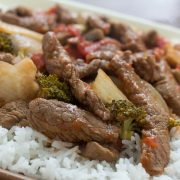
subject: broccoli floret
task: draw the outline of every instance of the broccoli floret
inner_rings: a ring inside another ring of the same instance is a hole
[[[139,107],[137,107],[132,103],[126,100],[122,100],[114,101],[113,99],[112,103],[107,105],[108,109],[110,110],[114,117],[115,123],[121,127],[121,131],[120,135],[122,139],[130,139],[130,138],[134,131],[140,131],[140,130],[146,123],[146,119],[145,121],[146,115],[147,115],[145,110]]]
[[[0,32],[0,51],[12,53],[14,50],[12,42],[8,33]]]
[[[47,75],[43,75],[39,77],[38,76],[37,82],[39,83],[40,87],[39,97],[42,97],[48,99],[57,99],[61,101],[68,102],[72,102],[73,98],[69,85],[65,82],[60,82],[57,76],[56,75],[52,75],[46,76]]]
[[[180,126],[180,120],[178,120],[173,118],[169,118],[169,124],[168,122],[169,129],[170,129],[176,126]]]

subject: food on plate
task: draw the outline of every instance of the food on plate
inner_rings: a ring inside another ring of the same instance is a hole
[[[37,73],[37,69],[31,59],[26,58],[17,64],[13,65],[3,61],[0,61],[0,87],[1,85],[0,92],[0,106],[2,106],[9,102],[20,99],[25,100],[30,100],[36,97],[37,91],[38,93],[39,86],[35,79],[36,73]]]
[[[97,163],[111,162],[112,166],[126,158],[132,158],[134,163],[141,163],[148,176],[162,175],[170,161],[172,134],[176,135],[180,125],[180,49],[178,44],[174,44],[164,38],[156,31],[140,32],[125,24],[111,21],[108,17],[89,13],[85,14],[72,12],[59,5],[55,5],[47,10],[38,10],[20,6],[0,13],[0,69],[0,125],[10,130],[17,126],[28,126],[52,139],[60,142],[72,143],[70,148],[79,145],[79,162],[82,156]],[[135,150],[130,146],[135,142]]]
[[[101,69],[99,69],[95,80],[91,85],[92,89],[94,90],[104,103],[110,103],[114,100],[128,100],[125,95],[121,92],[121,90],[117,88],[117,87],[106,73]]]

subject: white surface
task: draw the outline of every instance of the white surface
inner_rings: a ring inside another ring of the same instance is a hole
[[[72,1],[66,0],[0,0],[0,7],[5,8],[5,9],[11,7],[19,5],[19,4],[37,8],[47,8],[58,2],[71,9],[75,11],[83,11],[87,12],[87,11],[108,16],[109,17],[115,21],[119,21],[124,22],[138,28],[139,29],[144,30],[155,29],[161,33],[164,36],[172,40],[173,41],[180,42],[180,29],[165,25],[145,20],[135,17],[119,13],[109,10],[92,6]]]

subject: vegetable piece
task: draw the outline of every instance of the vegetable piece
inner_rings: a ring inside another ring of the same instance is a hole
[[[78,44],[77,49],[78,47],[78,50],[83,57],[85,57],[89,54],[99,49],[101,46],[109,44],[114,44],[118,46],[119,46],[119,44],[116,40],[109,38],[105,38],[101,40],[96,42],[87,41],[85,40],[81,40]]]
[[[12,65],[8,63],[1,61],[0,64],[0,107],[7,103],[18,99],[29,100],[33,99],[37,94],[39,87],[35,80],[37,69],[31,59],[27,58],[25,58],[19,63],[15,65]]]
[[[36,66],[38,70],[43,71],[45,67],[45,62],[44,61],[43,54],[39,53],[34,53],[36,54],[33,54],[31,58],[32,58],[32,60]]]
[[[114,101],[113,99],[112,103],[108,104],[107,105],[107,106],[113,115],[115,119],[115,123],[123,128],[122,129],[120,136],[123,139],[130,139],[134,131],[138,131],[139,132],[141,128],[145,125],[146,121],[145,122],[146,112],[141,108],[137,107],[130,102],[126,100],[122,100]]]
[[[92,88],[96,93],[101,100],[105,103],[111,103],[113,99],[114,100],[128,100],[125,95],[121,92],[121,90],[117,88],[117,87],[110,78],[103,70],[99,69],[98,72],[98,74],[95,80],[92,84]]]
[[[34,39],[38,41],[41,41],[43,37],[44,36],[39,33],[23,28],[18,26],[5,23],[1,21],[0,22],[0,32],[3,32],[11,34],[18,34]]]
[[[17,34],[13,34],[12,33],[11,38],[13,45],[16,48],[14,48],[16,52],[21,52],[25,55],[30,56],[35,53],[42,53],[42,44],[41,42],[31,38]]]
[[[133,120],[127,120],[122,123],[120,137],[121,139],[125,139],[130,140],[132,135],[133,135],[134,131],[134,125]]]
[[[14,50],[12,42],[10,37],[8,33],[0,32],[0,51],[13,53]]]
[[[178,65],[180,64],[180,50],[176,49],[176,48],[169,44],[168,46],[167,44],[165,51],[166,49],[166,52],[165,57],[169,65],[174,68]]]
[[[173,118],[169,118],[169,122],[168,126],[169,124],[169,129],[174,128],[172,127],[180,126],[180,120],[175,119]]]
[[[152,148],[152,149],[157,148],[158,145],[156,141],[156,137],[145,137],[142,139],[142,143],[147,145]]]
[[[73,101],[73,97],[71,93],[71,91],[69,85],[65,82],[60,82],[57,76],[56,75],[52,75],[46,76],[47,75],[43,75],[39,77],[38,78],[37,80],[40,86],[39,97],[42,97],[48,99],[57,99],[61,101],[67,102],[71,102]]]
[[[129,101],[125,100],[119,100],[117,101],[113,100],[112,103],[108,104],[107,105],[107,106],[110,110],[114,116],[116,121],[133,120],[134,120],[139,124],[137,125],[143,126],[145,123],[146,112],[141,108],[139,107],[137,107]]]

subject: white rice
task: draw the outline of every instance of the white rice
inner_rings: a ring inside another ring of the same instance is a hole
[[[138,165],[139,156],[140,154],[139,137],[136,133],[131,139],[131,141],[123,141],[125,148],[123,152],[122,151],[122,156],[115,165],[107,163],[108,162],[91,161],[82,157],[78,153],[79,151],[78,146],[74,147],[73,148],[71,143],[66,143],[59,141],[54,141],[51,143],[51,147],[47,148],[46,145],[49,144],[49,139],[43,135],[35,131],[28,127],[25,128],[15,127],[9,130],[0,127],[0,167],[15,172],[22,173],[28,176],[34,177],[39,179],[56,180],[88,180],[92,179],[105,180],[115,180],[119,179],[128,180],[150,180],[148,179],[157,180],[176,180],[180,179],[180,133],[176,128],[172,129],[171,133],[173,136],[171,140],[171,149],[170,162],[168,166],[167,166],[163,175],[159,177],[151,177],[146,173],[144,169],[140,163]],[[132,157],[128,158],[125,157]]]

